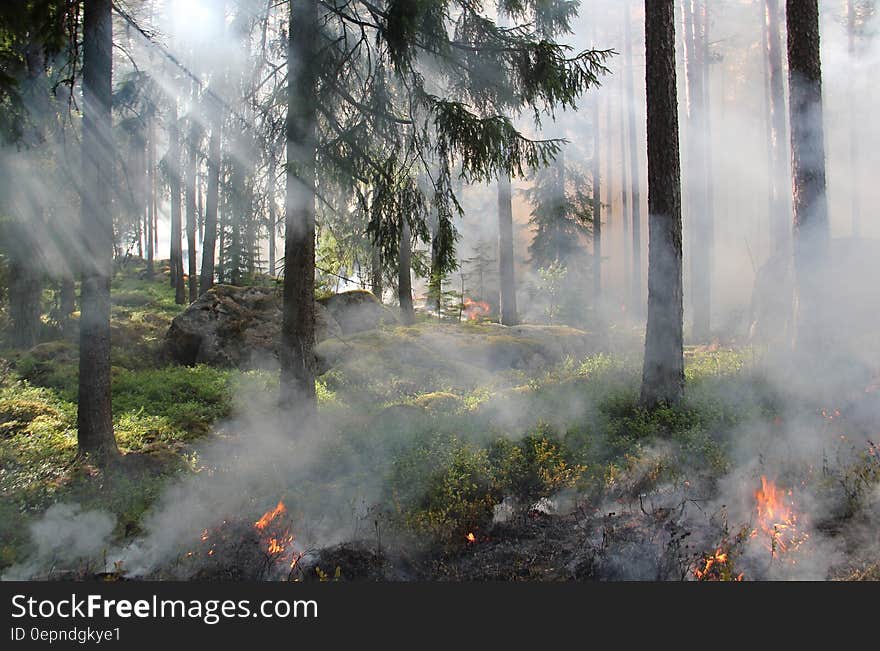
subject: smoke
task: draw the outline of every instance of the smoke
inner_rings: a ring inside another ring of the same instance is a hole
[[[48,508],[42,516],[30,526],[30,532],[34,545],[31,556],[26,563],[9,568],[2,576],[2,580],[24,580],[47,576],[52,579],[54,570],[81,569],[80,563],[93,561],[97,556],[110,548],[111,538],[116,522],[115,516],[106,512],[93,510],[85,511],[77,504],[57,503]]]
[[[665,525],[695,532],[692,547],[708,551],[743,530],[757,530],[755,503],[762,476],[791,489],[800,532],[808,538],[797,565],[775,561],[762,534],[743,540],[740,558],[749,578],[825,579],[855,546],[869,555],[878,549],[876,524],[880,490],[864,479],[872,466],[862,464],[880,416],[868,390],[880,366],[875,324],[878,306],[874,284],[880,227],[870,210],[880,199],[864,168],[879,136],[872,114],[877,92],[871,82],[880,63],[880,42],[863,37],[855,54],[850,54],[845,27],[831,9],[822,16],[822,48],[830,221],[833,235],[830,310],[837,315],[834,344],[819,375],[793,371],[783,343],[790,339],[791,267],[787,254],[773,257],[763,61],[763,3],[711,2],[709,79],[711,160],[704,179],[683,177],[683,196],[701,179],[712,183],[714,227],[712,329],[723,338],[744,342],[751,332],[762,360],[749,370],[750,382],[689,385],[689,404],[760,405],[756,392],[767,391],[773,403],[735,430],[707,434],[723,440],[728,466],[716,476],[688,463],[691,450],[678,441],[642,449],[595,511],[631,517],[639,534],[630,545],[606,549],[605,562],[614,577],[635,578],[672,578],[682,568],[667,563],[675,537]],[[598,420],[602,395],[588,393],[589,373],[536,397],[528,384],[550,377],[570,360],[609,348],[608,338],[588,335],[569,348],[534,331],[498,328],[498,341],[435,331],[393,341],[371,334],[326,344],[338,348],[339,358],[322,380],[325,389],[351,400],[344,410],[331,403],[320,421],[300,423],[276,407],[273,387],[243,387],[237,395],[236,415],[193,453],[194,472],[170,484],[142,523],[142,534],[107,556],[132,576],[189,575],[195,567],[177,562],[197,543],[200,532],[233,517],[252,522],[283,498],[292,516],[299,549],[306,550],[362,537],[381,527],[377,511],[390,505],[386,480],[400,454],[441,433],[480,443],[497,434],[517,440],[542,423],[560,429]],[[561,113],[534,135],[568,138],[567,161],[588,165],[598,143],[603,211],[602,301],[594,300],[590,274],[560,274],[553,287],[528,259],[530,207],[520,192],[513,194],[521,315],[529,323],[566,322],[549,316],[553,292],[570,302],[595,306],[589,319],[571,319],[575,327],[639,331],[625,340],[624,354],[639,356],[642,323],[629,318],[627,262],[631,254],[630,225],[621,200],[628,150],[620,141],[631,115],[635,121],[643,219],[648,220],[645,163],[642,9],[632,2],[635,96],[628,98],[620,82],[624,57],[611,60],[612,74],[573,111]],[[41,257],[63,274],[77,225],[76,185],[58,177],[78,168],[70,142],[59,137],[30,152],[4,152],[2,163],[15,180],[5,200],[34,227]],[[156,28],[157,38],[188,69],[204,76],[223,102],[237,106],[251,65],[244,46],[260,3],[242,3],[208,29],[206,21],[176,13]],[[32,527],[35,557],[3,578],[40,576],[56,565],[73,566],[108,549],[116,525],[112,515],[58,503]],[[497,188],[490,184],[463,188],[460,260],[483,256],[497,264]],[[570,43],[576,51],[595,45],[623,52],[623,14],[619,0],[585,0]],[[169,98],[187,97],[190,79],[153,44],[132,31],[127,47]],[[464,294],[492,302],[498,280],[489,273],[478,293],[473,263],[465,263]],[[439,417],[412,397],[427,386],[457,402]],[[627,373],[617,383],[610,374],[598,374],[608,393],[636,384],[636,373]],[[181,110],[209,129],[217,117],[201,106]],[[692,249],[694,214],[684,213],[686,262]],[[588,101],[599,101],[599,143],[594,142]],[[643,483],[658,468],[679,467],[678,477]],[[56,215],[60,236],[41,226],[40,214]],[[247,151],[232,148],[230,158],[245,166],[254,164]],[[860,241],[851,240],[855,207],[861,206]],[[683,120],[682,156],[689,139],[702,139]],[[647,274],[647,223],[641,241],[642,271]],[[462,405],[461,396],[482,389],[477,405]],[[590,543],[598,550],[607,531],[598,526]],[[683,98],[685,76],[679,56],[679,92]],[[500,340],[531,336],[528,345]],[[596,433],[595,449],[611,445]],[[159,159],[169,143],[160,134]],[[686,298],[692,280],[685,262]],[[457,291],[461,280],[457,275],[447,282]],[[685,298],[686,321],[691,319],[691,303]],[[877,31],[877,15],[865,32]]]

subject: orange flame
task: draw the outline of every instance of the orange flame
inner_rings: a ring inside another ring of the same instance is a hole
[[[741,573],[734,577],[731,574],[730,560],[729,555],[724,549],[719,547],[712,555],[704,555],[702,568],[698,567],[694,569],[694,575],[697,581],[723,581],[727,580],[738,581],[743,581],[743,574]]]
[[[491,306],[486,301],[475,301],[472,299],[466,297],[463,302],[464,312],[468,320],[472,321],[487,316],[491,311]]]
[[[274,519],[286,512],[286,508],[282,500],[280,500],[276,507],[272,510],[265,513],[263,515],[254,525],[255,528],[261,531],[265,529]]]
[[[466,539],[468,543],[474,543],[476,542],[476,538],[475,534],[471,532],[466,535]]]
[[[792,490],[784,491],[778,488],[774,482],[762,475],[761,480],[761,489],[755,492],[756,502],[756,511],[758,519],[758,527],[752,531],[751,537],[755,538],[762,532],[766,537],[765,544],[774,558],[784,553],[796,550],[807,540],[808,535],[797,530],[798,516],[794,509]]]

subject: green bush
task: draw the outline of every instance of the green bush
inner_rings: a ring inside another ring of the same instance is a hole
[[[565,489],[573,488],[586,470],[585,466],[570,464],[563,449],[563,444],[556,440],[556,435],[550,429],[545,427],[521,440],[516,442],[505,439],[499,439],[493,442],[489,449],[489,457],[495,482],[503,495],[514,497],[521,506],[531,506],[542,498],[548,498]]]
[[[491,523],[495,505],[502,497],[493,479],[487,450],[463,442],[455,437],[438,437],[426,445],[419,446],[395,460],[392,466],[389,484],[396,515],[409,530],[422,537],[447,544],[463,543],[468,533],[483,530]]]

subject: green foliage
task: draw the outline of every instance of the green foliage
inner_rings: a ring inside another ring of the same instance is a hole
[[[23,95],[28,92],[27,77],[44,74],[53,62],[54,73],[69,72],[64,60],[52,61],[74,39],[76,32],[71,0],[28,0],[0,3],[0,139],[6,142],[16,142],[23,134],[26,126],[30,126],[31,118],[25,104]],[[37,50],[45,55],[41,62],[43,70],[28,69]]]
[[[392,502],[403,525],[421,536],[447,543],[463,542],[468,533],[485,529],[491,521],[495,505],[501,496],[493,482],[488,453],[455,437],[439,437],[404,454],[393,462],[389,480]]]
[[[230,376],[228,371],[202,365],[194,367],[171,366],[163,369],[128,372],[124,370],[113,379],[113,403],[114,413],[141,413],[156,417],[164,417],[170,426],[189,436],[197,436],[207,432],[212,423],[229,415],[231,403]]]
[[[553,264],[564,266],[580,263],[583,267],[586,251],[584,245],[592,236],[592,201],[589,184],[581,170],[558,161],[555,165],[537,170],[531,174],[532,185],[523,193],[532,207],[529,223],[536,233],[529,247],[532,264],[539,268],[546,268]]]
[[[549,498],[566,489],[573,488],[587,469],[581,465],[571,465],[567,459],[564,443],[558,440],[556,433],[546,426],[516,442],[505,439],[499,439],[492,443],[489,449],[489,455],[498,485],[503,495],[514,497],[521,506],[530,507],[542,498]]]

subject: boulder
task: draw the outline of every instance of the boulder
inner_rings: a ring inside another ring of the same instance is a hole
[[[319,300],[319,304],[323,305],[339,326],[343,335],[347,335],[374,329],[381,325],[393,325],[398,323],[397,317],[388,309],[370,292],[363,290],[354,290],[328,296]]]
[[[204,294],[173,320],[164,340],[164,351],[168,358],[180,364],[189,365],[200,363],[224,367],[249,368],[277,368],[282,316],[282,297],[279,288],[262,286],[242,287],[218,285]],[[370,292],[356,290],[328,296],[315,303],[316,343],[397,323],[395,315],[381,304]]]
[[[461,388],[493,383],[498,373],[541,373],[569,357],[579,359],[600,349],[600,343],[596,335],[565,326],[522,326],[508,327],[496,324],[454,324],[430,322],[407,327],[387,328],[348,336],[344,340],[328,339],[316,347],[318,373],[336,372],[348,382],[369,392],[385,385],[388,391],[405,394],[427,386]]]
[[[277,368],[282,316],[282,300],[280,291],[274,287],[237,287],[219,284],[204,294],[173,320],[164,340],[164,353],[173,361],[186,365],[201,363],[224,367],[251,368]],[[340,327],[322,304],[316,302],[316,337],[318,342],[341,334]]]

